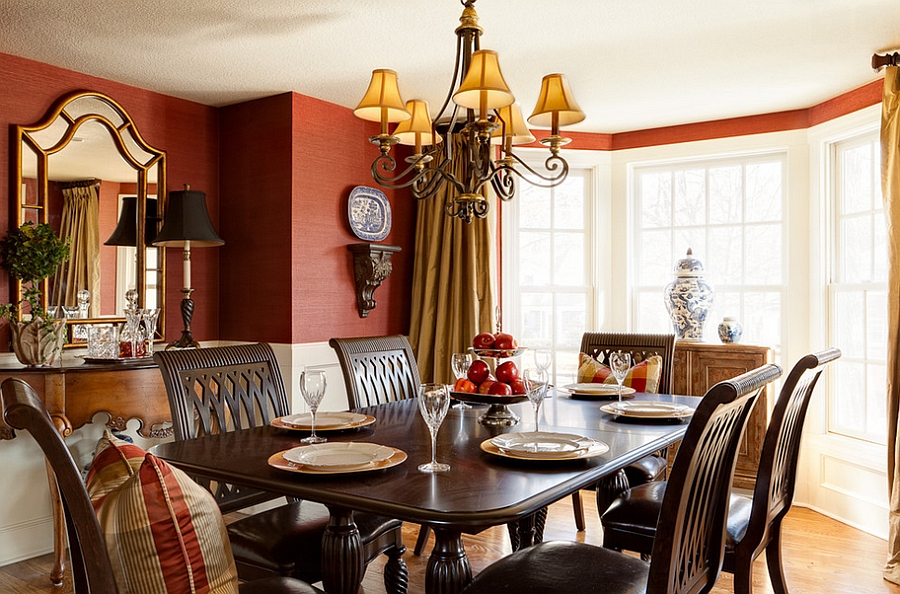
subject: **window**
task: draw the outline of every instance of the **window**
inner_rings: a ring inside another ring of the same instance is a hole
[[[503,205],[503,309],[507,318],[503,327],[516,335],[519,343],[532,349],[549,348],[554,355],[550,371],[552,383],[574,382],[577,369],[577,354],[583,332],[592,322],[591,223],[591,170],[571,168],[565,182],[556,188],[542,188],[526,183],[519,183],[515,199]],[[523,366],[533,366],[529,355]]]
[[[886,444],[885,403],[887,324],[887,254],[885,220],[883,215],[880,175],[880,147],[877,131],[836,143],[832,147],[832,252],[828,299],[830,344],[839,345],[844,355],[834,366],[829,393],[828,432]]]
[[[670,332],[672,326],[663,302],[664,287],[673,280],[674,263],[686,255],[688,248],[704,263],[706,280],[715,288],[714,302],[707,318],[705,336],[714,336],[717,323],[725,316],[735,317],[744,325],[744,342],[771,345],[778,349],[781,344],[782,311],[785,271],[783,216],[785,200],[783,180],[786,158],[783,152],[718,160],[635,167],[632,173],[634,204],[634,254],[632,274],[632,327],[641,332]]]

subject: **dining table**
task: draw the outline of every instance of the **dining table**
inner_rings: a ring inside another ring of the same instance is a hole
[[[353,411],[375,418],[373,423],[347,431],[319,432],[331,442],[366,442],[392,447],[405,453],[405,461],[385,467],[382,463],[365,472],[302,472],[303,466],[285,465],[279,453],[299,446],[303,433],[269,425],[155,445],[151,452],[191,474],[321,503],[329,508],[330,518],[322,542],[323,587],[332,594],[357,594],[365,570],[359,534],[353,521],[353,510],[370,512],[432,527],[436,539],[427,564],[425,592],[451,594],[461,591],[473,578],[461,535],[476,534],[493,526],[517,522],[520,547],[533,543],[534,514],[555,502],[612,475],[630,463],[679,441],[687,429],[688,417],[636,419],[613,415],[601,410],[602,401],[578,399],[560,390],[550,390],[540,412],[540,431],[571,434],[599,441],[609,447],[601,455],[563,459],[517,458],[483,447],[486,441],[503,434],[535,431],[533,413],[530,402],[511,404],[508,410],[522,419],[512,426],[486,425],[479,420],[486,407],[450,408],[437,434],[437,460],[451,465],[447,472],[429,474],[418,471],[417,465],[431,460],[430,432],[418,412],[417,397]],[[683,404],[695,409],[700,397],[637,393],[633,399]]]

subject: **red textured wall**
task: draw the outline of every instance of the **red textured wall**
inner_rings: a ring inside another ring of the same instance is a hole
[[[205,190],[213,222],[218,221],[218,138],[217,109],[6,54],[0,54],[0,178],[0,188],[7,188],[6,196],[12,195],[10,140],[11,126],[18,124],[30,125],[42,119],[50,108],[64,95],[78,91],[97,91],[110,96],[130,114],[142,136],[150,145],[167,151],[169,189],[179,189],[183,183],[191,183],[194,188]],[[192,326],[195,337],[201,340],[218,339],[218,258],[215,250],[197,250],[193,256],[193,281],[197,306]],[[176,309],[181,297],[181,259],[179,250],[168,250],[167,295],[169,313],[166,323],[167,336],[177,338],[183,325]],[[11,208],[0,209],[0,235],[4,235],[10,224]],[[7,275],[0,273],[0,300],[10,298],[10,284]],[[0,330],[0,348],[6,350],[8,331],[5,323]]]
[[[393,231],[383,243],[402,246],[403,251],[393,256],[394,272],[375,293],[377,307],[363,320],[357,312],[352,260],[347,244],[361,242],[350,231],[346,213],[348,192],[356,185],[374,185],[368,169],[378,150],[365,140],[377,131],[342,107],[291,92],[221,109],[222,216],[220,233],[227,243],[222,249],[221,338],[225,340],[262,340],[291,343],[324,341],[333,336],[358,336],[408,332],[415,206],[405,192],[386,192],[393,208]]]

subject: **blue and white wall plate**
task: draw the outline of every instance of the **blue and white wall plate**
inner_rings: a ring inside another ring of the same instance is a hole
[[[348,216],[351,229],[358,238],[367,241],[383,241],[390,232],[392,223],[390,203],[384,193],[377,189],[364,186],[357,186],[351,191],[348,202]]]

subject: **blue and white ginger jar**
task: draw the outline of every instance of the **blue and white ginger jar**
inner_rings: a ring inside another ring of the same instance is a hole
[[[719,339],[723,343],[739,343],[741,339],[743,330],[742,326],[734,317],[724,317],[723,321],[717,327]]]
[[[675,268],[675,280],[665,287],[664,298],[666,307],[672,321],[677,340],[688,342],[701,342],[708,312],[713,302],[714,291],[711,285],[704,280],[703,275],[704,269],[702,263],[692,256],[692,251],[689,247],[686,257],[677,261]]]

